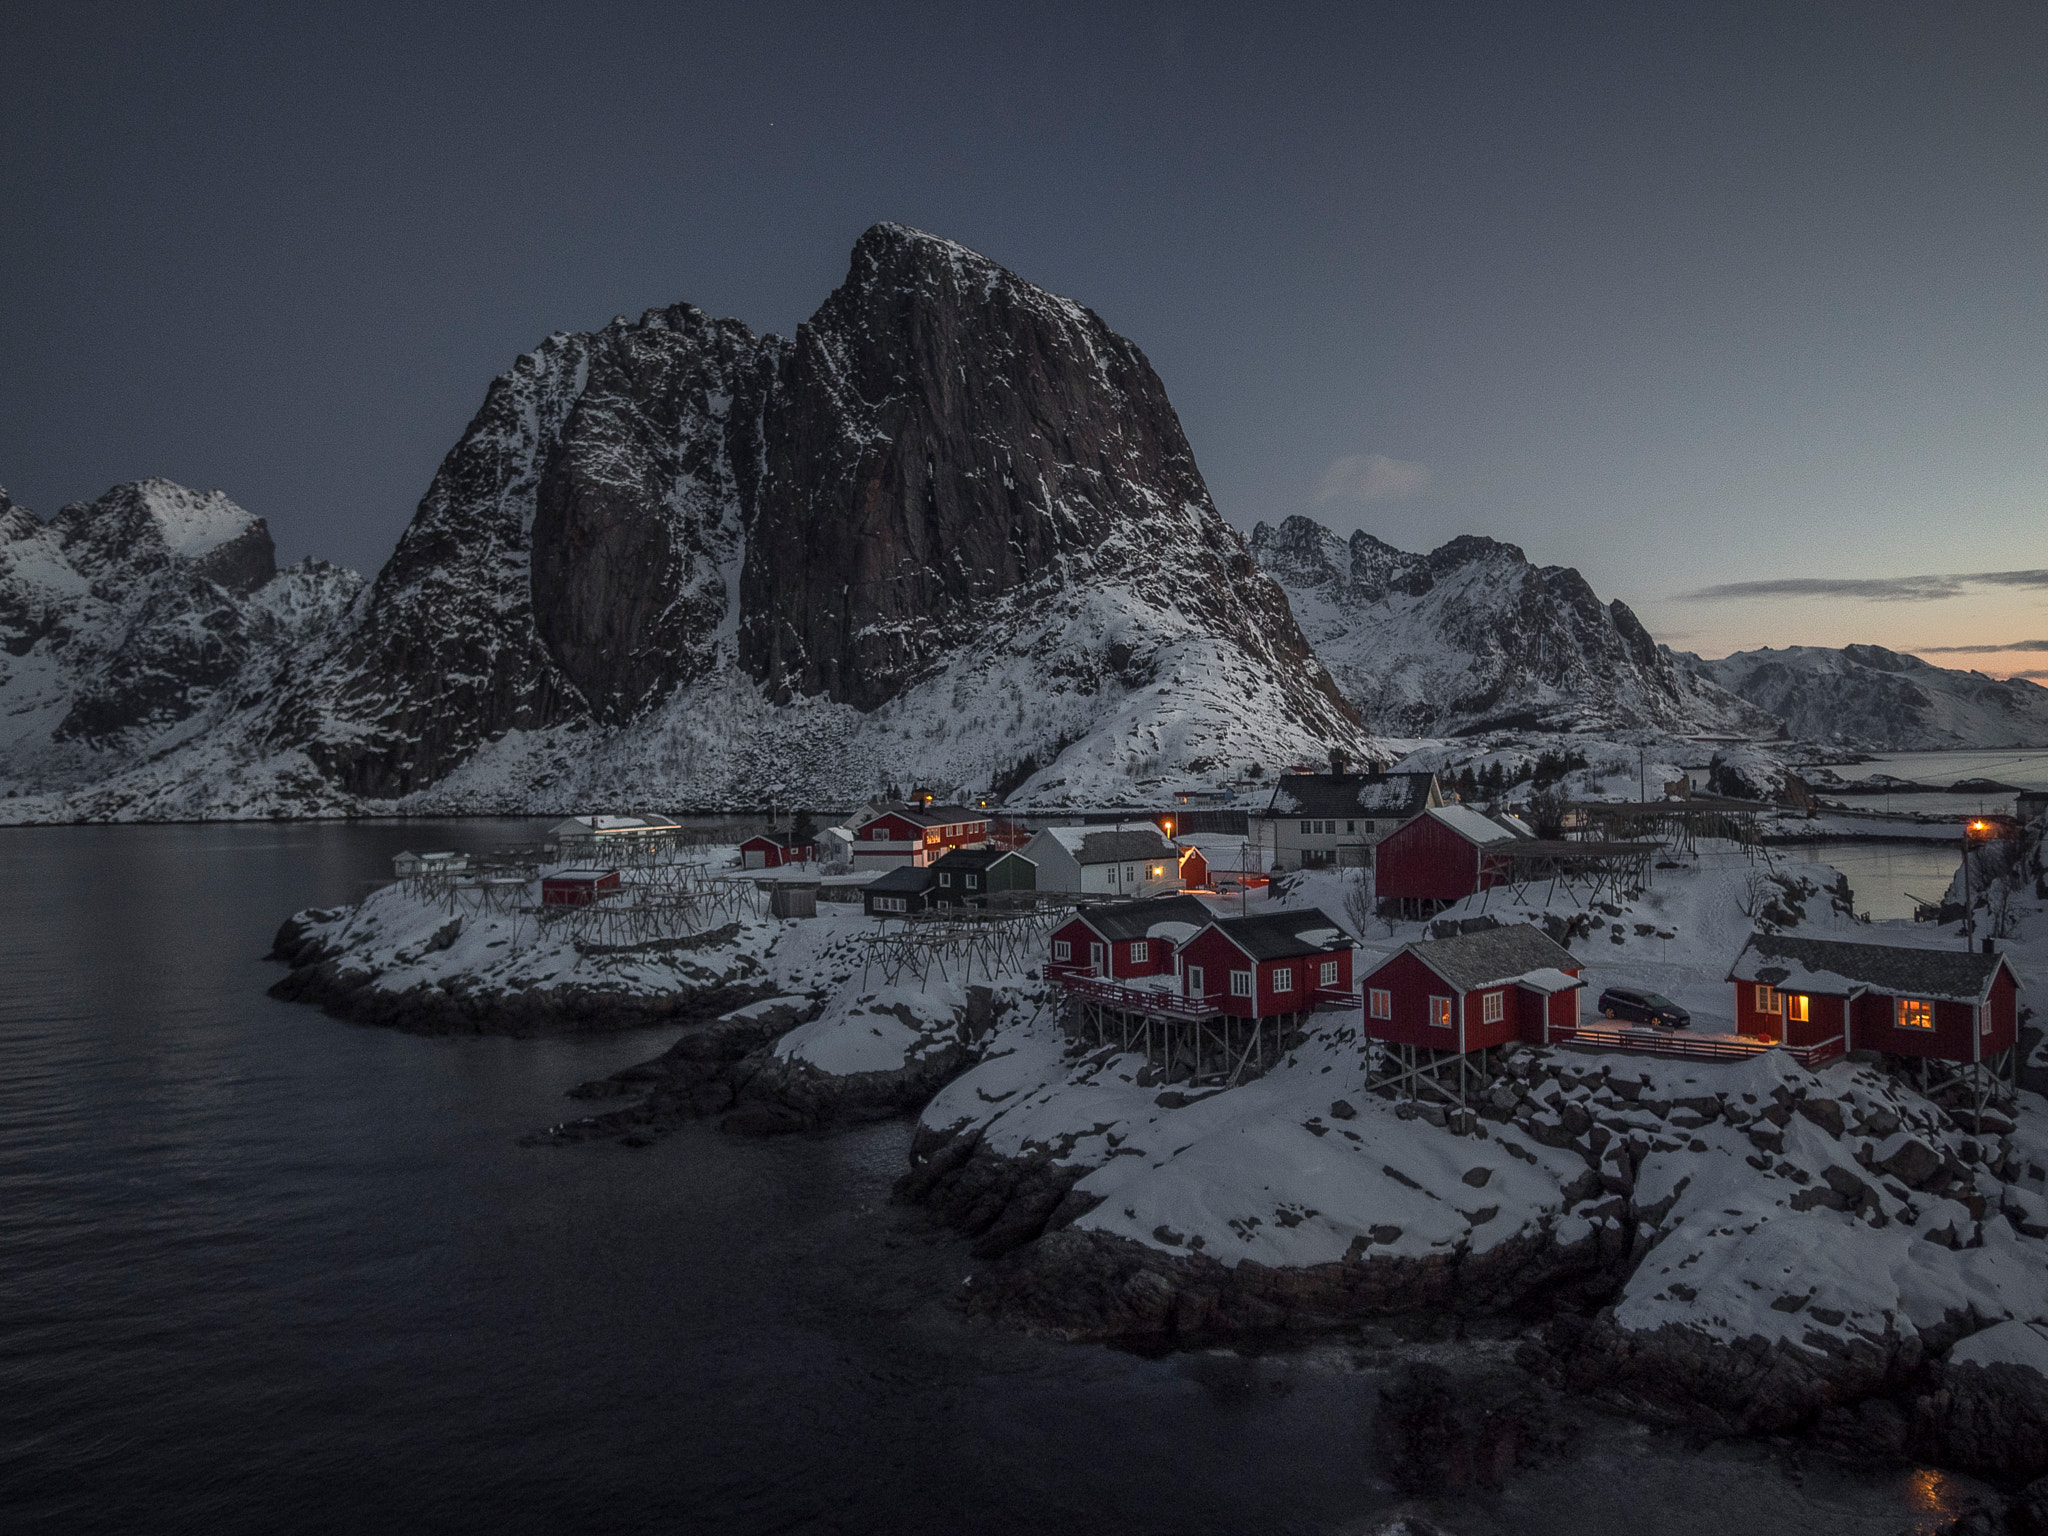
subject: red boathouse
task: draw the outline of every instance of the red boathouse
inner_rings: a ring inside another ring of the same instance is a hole
[[[1354,943],[1348,934],[1319,909],[1312,909],[1215,919],[1181,946],[1176,957],[1185,998],[1214,1012],[1247,1020],[1306,1013],[1319,1003],[1352,997]]]
[[[1403,915],[1419,918],[1504,881],[1507,875],[1486,857],[1491,845],[1512,841],[1522,835],[1466,805],[1432,806],[1380,840],[1375,855],[1375,893],[1381,902],[1394,902]]]
[[[542,905],[586,906],[594,904],[603,897],[617,893],[621,889],[618,870],[570,869],[545,877],[542,881]]]
[[[2013,1047],[2017,1034],[2018,979],[2003,955],[1753,933],[1728,974],[1736,987],[1737,1031],[1794,1047],[1840,1043],[1841,1050],[1863,1050],[1965,1064],[1994,1063]]]
[[[786,865],[813,862],[817,859],[815,842],[797,842],[789,834],[758,833],[739,844],[743,867],[749,869],[782,867]]]
[[[1174,974],[1174,956],[1178,946],[1210,922],[1212,914],[1202,902],[1190,896],[1177,895],[1130,902],[1082,907],[1052,935],[1046,974],[1053,978],[1096,977],[1114,980]]]
[[[1571,953],[1532,925],[1520,924],[1411,943],[1367,972],[1362,982],[1365,1037],[1398,1045],[1460,1055],[1517,1041],[1544,1043],[1568,1038],[1579,1022],[1581,964]]]

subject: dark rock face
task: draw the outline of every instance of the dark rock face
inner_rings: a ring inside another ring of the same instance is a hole
[[[1463,535],[1424,555],[1401,551],[1360,530],[1346,540],[1307,518],[1290,517],[1278,525],[1258,524],[1250,543],[1256,560],[1288,591],[1312,644],[1371,727],[1405,734],[1516,729],[1570,730],[1646,726],[1775,728],[1775,720],[1680,667],[1619,599],[1604,605],[1576,569],[1533,566],[1515,545]]]
[[[962,246],[885,224],[860,237],[847,279],[789,341],[680,305],[583,335],[556,335],[492,384],[482,409],[442,466],[353,631],[267,732],[272,748],[298,746],[350,794],[394,798],[434,783],[505,732],[581,722],[617,727],[727,664],[781,703],[812,697],[874,711],[940,663],[966,638],[1107,583],[1121,583],[1227,641],[1280,688],[1288,713],[1334,739],[1356,734],[1356,719],[1314,659],[1285,602],[1215,511],[1163,387],[1141,352],[1079,306],[1040,291]],[[1047,657],[1048,681],[1069,670],[1084,691],[1112,674],[1127,687],[1150,681],[1147,658],[1128,647],[1119,656]]]

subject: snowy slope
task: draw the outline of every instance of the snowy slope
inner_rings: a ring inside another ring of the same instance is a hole
[[[2048,745],[2048,689],[2023,679],[1996,680],[1979,673],[1939,668],[1919,658],[1872,645],[1854,645],[1839,649],[1804,646],[1739,652],[1715,661],[1682,654],[1677,659],[1685,669],[1783,718],[1792,734],[1804,739],[1886,751]]]
[[[119,771],[206,731],[287,654],[333,623],[362,586],[356,575],[310,560],[280,573],[265,524],[216,491],[199,493],[160,479],[117,486],[94,502],[69,505],[47,524],[0,493],[0,780],[11,794],[75,786]]]
[[[1454,735],[1493,730],[1596,732],[1628,728],[1706,729],[1775,735],[1775,719],[1677,666],[1621,601],[1603,605],[1576,569],[1533,566],[1516,546],[1467,535],[1423,556],[1400,551],[1361,531],[1348,540],[1302,516],[1258,524],[1250,542],[1255,557],[1286,591],[1308,639],[1369,726],[1387,735]]]

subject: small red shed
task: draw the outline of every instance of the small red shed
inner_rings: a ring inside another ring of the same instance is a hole
[[[1736,986],[1737,1031],[1792,1046],[1815,1046],[1840,1040],[1843,1051],[1860,1049],[1963,1063],[1987,1062],[2004,1055],[2017,1040],[2018,978],[2003,955],[1754,933],[1736,959],[1728,978]]]
[[[1578,1027],[1581,962],[1533,925],[1519,924],[1409,944],[1368,971],[1363,980],[1366,1038],[1460,1054],[1517,1040],[1542,1044],[1567,1037]]]
[[[569,869],[544,877],[542,881],[542,900],[544,905],[584,906],[593,904],[605,896],[617,893],[621,887],[618,870]]]
[[[738,844],[743,867],[748,869],[781,867],[792,864],[814,862],[816,858],[816,846],[814,842],[799,843],[786,834],[766,832],[757,834]]]
[[[1206,856],[1199,847],[1181,847],[1179,865],[1181,882],[1184,888],[1206,888],[1210,886],[1209,868]]]
[[[1181,946],[1175,958],[1186,998],[1202,1000],[1219,1012],[1252,1019],[1307,1012],[1323,1001],[1351,1000],[1354,945],[1350,935],[1318,908],[1215,919]]]
[[[1517,838],[1521,834],[1463,804],[1431,807],[1381,839],[1375,853],[1375,891],[1379,900],[1400,903],[1402,910],[1416,915],[1456,902],[1501,882],[1504,877],[1484,859],[1489,845]]]
[[[1051,977],[1096,977],[1116,979],[1173,974],[1176,948],[1211,921],[1210,909],[1192,896],[1177,895],[1130,902],[1082,907],[1052,935],[1047,973]]]

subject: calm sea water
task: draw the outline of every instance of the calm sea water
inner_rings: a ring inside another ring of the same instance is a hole
[[[1377,1366],[1350,1348],[1325,1344],[1261,1357],[1211,1352],[1148,1360],[1097,1348],[1043,1344],[961,1320],[945,1299],[973,1266],[957,1242],[920,1235],[885,1201],[908,1144],[900,1123],[824,1140],[737,1141],[693,1131],[649,1149],[519,1149],[518,1134],[561,1117],[563,1089],[661,1049],[666,1031],[594,1041],[428,1040],[346,1025],[262,995],[278,968],[259,959],[287,912],[360,894],[401,846],[490,846],[519,826],[464,825],[0,829],[0,1530],[43,1532],[1208,1532],[1363,1531],[1394,1507],[1369,1450]],[[1462,1533],[1886,1532],[1935,1520],[1969,1490],[1933,1473],[1857,1474],[1750,1444],[1700,1448],[1590,1414],[1585,1457],[1434,1513]]]
[[[1859,764],[1835,766],[1831,771],[1847,780],[1860,780],[1880,774],[1946,789],[1949,785],[1975,777],[2027,789],[2048,789],[2048,751],[2033,749],[1990,749],[1885,754]],[[1869,806],[1891,804],[1894,808],[1936,812],[2012,812],[2015,798],[2013,794],[1934,795],[1918,793],[1893,797],[1888,801],[1860,800],[1851,803]]]

